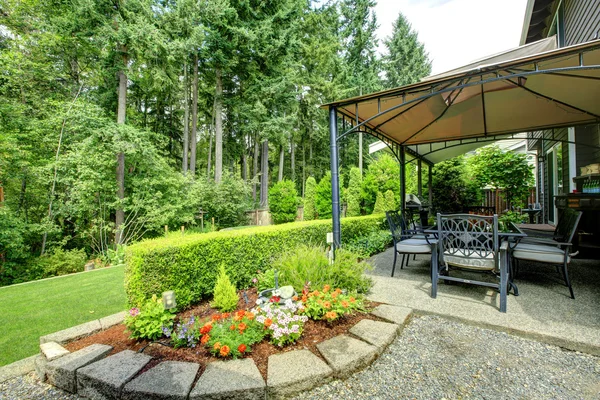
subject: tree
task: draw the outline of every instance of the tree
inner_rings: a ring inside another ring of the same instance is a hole
[[[303,202],[304,206],[303,211],[304,220],[314,220],[316,217],[316,207],[315,203],[316,199],[316,191],[317,183],[314,177],[311,176],[307,178],[305,186],[305,194]]]
[[[398,203],[400,188],[399,171],[400,171],[398,162],[394,157],[386,153],[381,153],[376,160],[372,161],[369,166],[362,185],[362,194],[365,210],[368,214],[372,213],[376,198],[378,192],[384,193],[389,189],[395,194],[397,203]]]
[[[380,192],[378,191],[376,196],[376,200],[373,209],[373,214],[381,214],[385,212],[386,211],[384,195]]]
[[[362,178],[359,168],[353,167],[350,171],[350,176],[349,183],[347,191],[347,205],[346,216],[357,216],[361,215],[361,196]]]
[[[464,156],[460,156],[435,164],[432,173],[432,211],[435,213],[440,212],[444,213],[455,212],[461,212],[465,206],[476,204],[481,191],[474,181],[468,179]]]
[[[269,195],[270,211],[276,225],[277,224],[289,222],[293,222],[295,220],[297,212],[297,193],[294,182],[287,180],[281,180],[269,190]]]
[[[431,62],[423,44],[418,41],[417,32],[413,31],[410,24],[401,12],[394,23],[391,37],[385,39],[384,42],[388,53],[383,56],[383,69],[386,75],[385,84],[386,88],[393,88],[417,82],[422,78],[431,74]]]
[[[319,182],[316,187],[315,206],[318,219],[326,219],[332,217],[332,192],[331,177],[331,173],[332,172],[328,171]]]

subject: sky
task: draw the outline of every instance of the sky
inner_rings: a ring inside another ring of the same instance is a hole
[[[419,41],[423,43],[432,63],[432,74],[440,73],[460,66],[483,57],[516,47],[519,45],[527,0],[377,0],[377,5],[375,9],[379,26],[377,33],[380,53],[385,52],[384,38],[392,34],[392,26],[401,11],[418,34]]]

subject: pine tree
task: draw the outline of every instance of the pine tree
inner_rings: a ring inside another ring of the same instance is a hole
[[[361,197],[362,177],[359,169],[355,167],[351,169],[350,174],[350,178],[347,193],[347,207],[346,216],[359,216],[361,213]]]
[[[383,214],[386,210],[386,206],[384,197],[382,193],[378,191],[376,197],[375,205],[374,206],[373,210],[373,214]]]
[[[213,293],[213,301],[210,306],[217,308],[223,312],[231,311],[236,308],[239,299],[236,291],[236,287],[232,284],[226,272],[224,265],[222,263],[219,270],[219,275],[217,279]]]
[[[384,195],[384,205],[385,209],[384,211],[396,210],[397,207],[395,198],[394,193],[392,190],[387,190]]]
[[[394,24],[391,37],[385,39],[384,43],[387,49],[387,53],[383,57],[383,69],[386,73],[385,86],[388,88],[393,88],[417,82],[422,78],[431,74],[431,62],[426,52],[423,44],[418,41],[418,36],[402,13],[400,13]]]
[[[315,204],[316,190],[317,182],[313,176],[307,178],[305,187],[304,208],[303,210],[304,220],[314,220],[316,217],[316,209]]]

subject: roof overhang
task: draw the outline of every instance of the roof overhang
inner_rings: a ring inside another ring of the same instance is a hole
[[[467,152],[478,143],[509,137],[515,133],[600,122],[600,40],[556,49],[553,37],[501,53],[446,73],[429,77],[418,83],[326,104],[321,107],[334,108],[343,121],[343,130],[338,139],[354,132],[363,131],[374,135],[392,146],[402,146],[415,156],[433,153],[436,147],[464,147]]]

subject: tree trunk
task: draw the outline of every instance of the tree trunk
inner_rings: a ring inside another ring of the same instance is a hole
[[[123,206],[125,178],[125,157],[123,152],[119,152],[116,156],[117,162],[116,174],[117,190],[117,195],[118,201],[115,213],[115,243],[118,245],[123,243],[124,238],[123,234],[124,212]],[[127,77],[125,71],[121,70],[119,72],[118,102],[117,117],[117,124],[125,124],[126,112],[127,90]],[[123,68],[126,68],[127,64],[127,57],[124,53],[123,58]]]
[[[242,154],[241,165],[241,176],[244,181],[248,180],[247,179],[247,153],[245,148]]]
[[[358,165],[360,172],[360,173],[362,177],[363,171],[363,133],[361,132],[359,132],[358,140],[359,152],[359,156]]]
[[[305,185],[307,177],[306,176],[306,145],[305,141],[303,141],[302,146],[302,196],[304,199],[305,193]]]
[[[254,180],[257,176],[258,172],[258,170],[259,148],[258,135],[257,135],[254,140],[254,145],[253,166],[253,173],[252,175]],[[254,181],[252,185],[253,187],[253,201],[256,202],[257,196],[257,191],[256,182]]]
[[[215,104],[215,182],[220,184],[222,175],[223,142],[222,113],[222,82],[221,69],[217,68],[216,71],[216,81]]]
[[[183,83],[184,91],[184,119],[183,142],[182,169],[182,173],[186,174],[188,169],[188,160],[189,138],[189,106],[188,83],[188,67],[187,60],[184,64],[184,85]]]
[[[268,172],[268,140],[264,140],[262,143],[261,160],[261,173],[260,196],[260,206],[263,210],[268,208]]]
[[[207,179],[210,179],[211,175],[212,161],[212,156],[213,138],[213,134],[214,124],[209,130],[209,143],[208,150],[207,171]]]
[[[192,108],[192,124],[191,137],[190,168],[190,172],[195,175],[196,164],[197,142],[197,129],[198,115],[197,111],[198,107],[198,56],[196,52],[194,59],[194,71],[193,84],[192,91],[193,89],[192,97],[193,95]]]
[[[281,182],[283,179],[284,159],[284,146],[280,144],[279,168],[278,175],[278,182]]]
[[[293,141],[293,138],[291,138],[290,143],[291,149],[290,147],[290,152],[291,172],[291,180],[295,182],[296,177],[295,176],[295,145]]]

